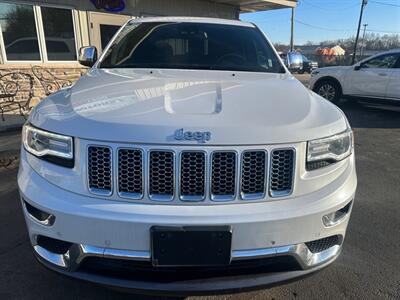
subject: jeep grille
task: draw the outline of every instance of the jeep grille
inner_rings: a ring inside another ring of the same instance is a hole
[[[90,146],[88,149],[88,179],[89,189],[94,192],[107,195],[112,193],[112,169],[111,165],[112,159],[111,148],[107,147]]]
[[[182,200],[194,201],[199,200],[203,200],[205,196],[206,169],[206,153],[200,151],[196,152],[190,151],[184,151],[181,153],[180,166],[180,196]]]
[[[231,200],[235,197],[236,183],[236,152],[231,152],[220,151],[212,153],[212,164],[211,187],[211,195],[214,200]]]
[[[293,184],[294,155],[294,150],[290,149],[281,149],[277,150],[273,150],[271,155],[272,157],[271,161],[270,178],[270,192],[271,196],[286,196],[292,192]]]
[[[143,195],[144,191],[143,176],[143,151],[136,149],[118,149],[118,191],[121,197],[124,197],[136,199],[141,199]]]
[[[243,199],[256,199],[265,196],[266,162],[266,155],[267,155],[265,151],[246,151],[242,153],[241,168],[241,194]]]
[[[293,188],[295,157],[295,151],[291,148],[264,150],[245,150],[241,151],[225,150],[193,150],[183,149],[178,151],[128,147],[120,147],[96,146],[90,145],[88,149],[88,183],[90,192],[101,195],[110,195],[115,191],[117,197],[137,200],[148,199],[152,201],[203,201],[207,199],[214,201],[232,201],[237,199],[248,200],[261,200],[267,197],[278,197],[291,195]],[[114,170],[116,179],[112,176]],[[113,165],[117,167],[112,171]]]
[[[174,184],[175,186],[174,177],[175,169],[174,162],[174,153],[170,151],[150,151],[149,174],[149,196],[154,200],[163,200],[168,201],[173,199],[174,195]]]

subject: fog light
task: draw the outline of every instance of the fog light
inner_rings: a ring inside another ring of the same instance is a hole
[[[340,223],[343,220],[350,210],[352,203],[352,201],[351,201],[344,207],[334,212],[323,216],[322,220],[324,225],[327,227],[331,227],[336,225]]]
[[[47,226],[51,226],[54,224],[55,220],[55,216],[46,212],[43,211],[33,206],[26,201],[24,199],[24,204],[26,211],[32,219],[36,220],[38,222],[43,225]]]
[[[58,254],[65,254],[69,250],[72,245],[72,243],[44,236],[40,235],[36,237],[37,243],[37,244],[45,249],[50,252]]]

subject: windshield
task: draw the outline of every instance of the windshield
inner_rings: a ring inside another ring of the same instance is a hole
[[[146,22],[140,23],[132,22],[123,28],[105,55],[99,67],[104,68],[158,68],[181,69],[200,69],[284,73],[285,71],[269,43],[258,29],[250,27],[202,23],[181,22],[177,23],[157,22]]]

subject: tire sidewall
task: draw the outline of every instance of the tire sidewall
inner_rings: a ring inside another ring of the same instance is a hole
[[[314,89],[314,93],[315,91],[318,95],[319,94],[319,90],[322,86],[327,84],[331,85],[334,89],[335,90],[335,94],[334,98],[330,100],[325,98],[327,100],[333,103],[338,103],[341,98],[342,94],[340,85],[334,81],[332,80],[326,79],[328,80],[321,80],[321,81],[317,83],[316,87]],[[323,97],[322,94],[321,97]]]

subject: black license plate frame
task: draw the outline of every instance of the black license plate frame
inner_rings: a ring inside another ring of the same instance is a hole
[[[151,249],[152,265],[156,267],[181,267],[190,266],[194,267],[201,266],[218,266],[229,265],[231,261],[232,230],[231,226],[153,226],[150,230]]]

